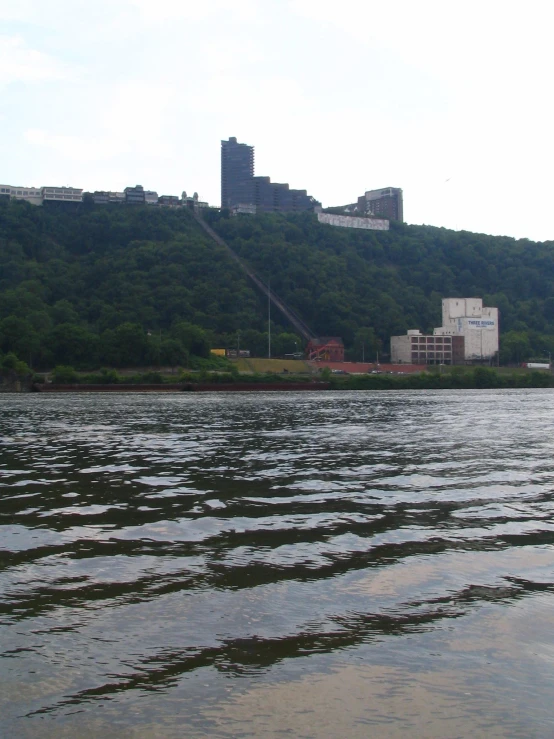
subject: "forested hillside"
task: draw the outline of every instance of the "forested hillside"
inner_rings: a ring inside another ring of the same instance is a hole
[[[240,346],[262,355],[267,347],[267,304],[225,250],[207,237],[188,211],[143,207],[84,207],[74,212],[35,207],[22,202],[1,202],[0,207],[0,350],[15,353],[38,368],[67,363],[79,367],[163,364],[186,365],[191,356],[207,356],[210,346]],[[427,331],[440,324],[441,298],[449,296],[477,296],[501,310],[503,359],[517,361],[554,351],[554,244],[395,224],[389,232],[365,232],[322,225],[310,214],[231,217],[211,210],[205,218],[229,243],[318,334],[343,336],[350,359],[359,358],[363,343],[366,357],[387,349],[389,336],[415,327]],[[273,351],[276,355],[294,351],[297,338],[276,310],[272,312]]]

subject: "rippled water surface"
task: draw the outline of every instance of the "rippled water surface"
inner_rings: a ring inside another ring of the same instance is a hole
[[[126,395],[0,396],[0,736],[159,737],[550,737],[554,735],[554,506],[554,392],[544,391],[277,393]]]

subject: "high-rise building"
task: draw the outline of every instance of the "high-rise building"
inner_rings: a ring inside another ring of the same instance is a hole
[[[253,177],[254,189],[254,203],[256,207],[256,212],[288,212],[314,210],[315,205],[321,205],[314,198],[308,195],[306,190],[290,189],[288,183],[272,183],[269,177]]]
[[[234,212],[251,212],[252,207],[257,212],[281,212],[314,210],[314,206],[321,205],[304,190],[291,189],[287,183],[272,183],[269,177],[254,176],[254,147],[239,143],[235,137],[231,137],[228,141],[221,141],[221,208],[231,208]]]
[[[362,196],[358,198],[358,211],[368,215],[378,216],[392,220],[403,221],[403,196],[402,189],[389,187],[383,189],[368,191]]]
[[[253,203],[254,147],[246,144],[238,143],[236,137],[230,137],[228,141],[221,140],[221,208],[231,208],[240,204]]]

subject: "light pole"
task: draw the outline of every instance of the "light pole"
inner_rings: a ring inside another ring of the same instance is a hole
[[[268,280],[268,358],[271,359],[271,298],[270,277]]]

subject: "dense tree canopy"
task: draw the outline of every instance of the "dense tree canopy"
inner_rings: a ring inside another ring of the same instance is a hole
[[[210,347],[241,347],[261,356],[267,352],[267,303],[224,248],[209,239],[187,211],[145,207],[97,207],[84,205],[78,210],[39,208],[26,203],[0,201],[0,350],[37,367],[68,365],[82,368],[104,366],[186,365],[192,356],[207,357]],[[214,228],[305,321],[317,335],[342,335],[351,359],[369,358],[387,349],[390,336],[416,327],[426,332],[439,325],[442,297],[476,296],[501,310],[501,359],[516,362],[554,351],[554,245],[433,228],[392,224],[390,232],[370,232],[324,226],[309,214],[230,217],[211,210],[206,217]],[[304,344],[275,309],[272,313],[272,348],[275,355],[295,352]]]

